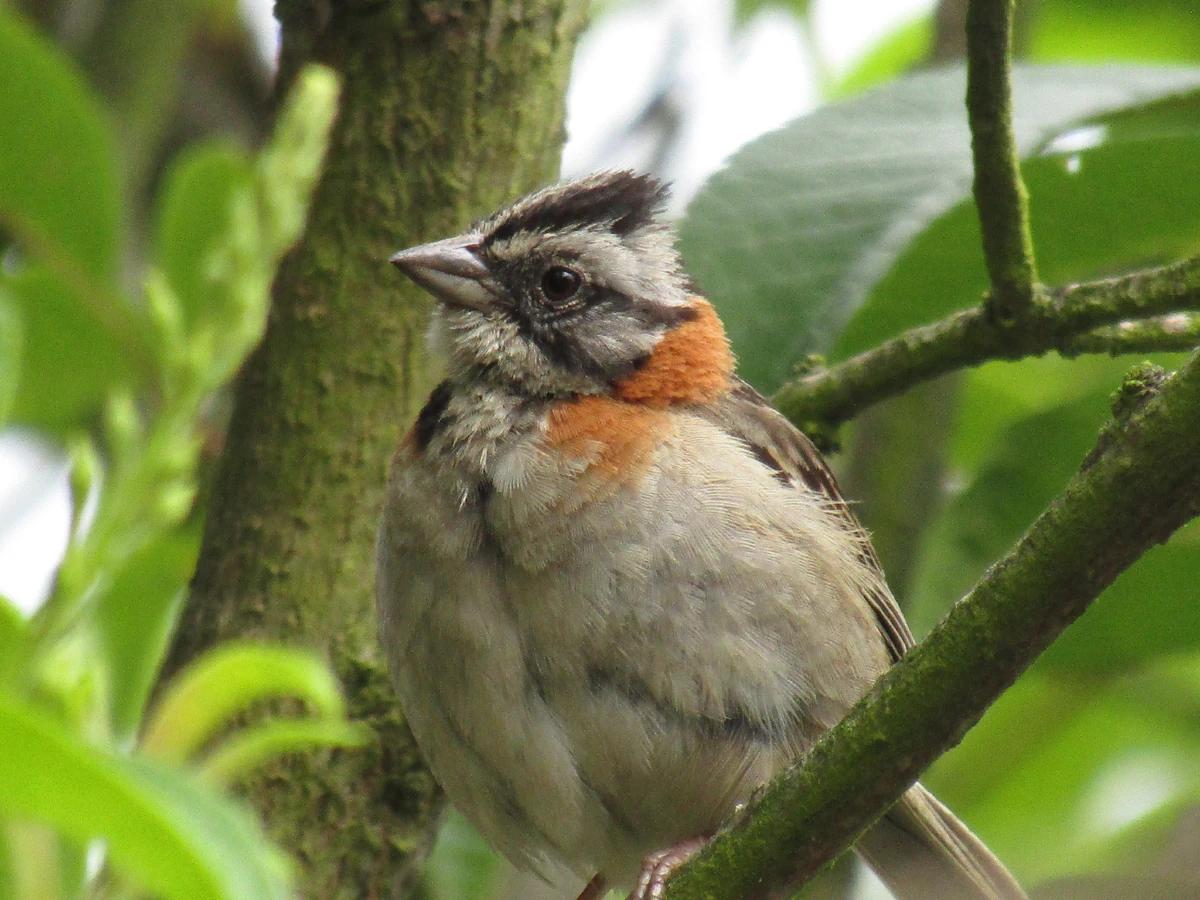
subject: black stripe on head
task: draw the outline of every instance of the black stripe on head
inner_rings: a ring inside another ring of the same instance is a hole
[[[669,188],[656,178],[624,170],[602,173],[547,189],[515,204],[508,210],[498,214],[485,239],[485,243],[507,239],[525,231],[557,231],[596,225],[605,225],[618,236],[625,236],[651,223],[662,210],[669,194]]]

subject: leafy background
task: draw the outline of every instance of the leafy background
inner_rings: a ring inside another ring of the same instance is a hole
[[[90,839],[103,835],[112,867],[92,889],[117,894],[143,888],[177,898],[287,895],[287,864],[223,787],[263,757],[309,743],[352,744],[336,686],[318,662],[279,648],[222,647],[148,705],[150,687],[196,554],[206,483],[221,443],[228,380],[259,333],[273,264],[299,226],[335,87],[319,72],[270,138],[267,68],[232,2],[191,0],[167,27],[120,50],[110,34],[83,41],[63,24],[70,2],[0,6],[0,312],[0,413],[8,440],[55,448],[71,460],[72,538],[47,600],[37,613],[0,601],[0,898],[79,894]],[[680,209],[681,245],[690,268],[722,309],[745,375],[769,392],[811,353],[835,360],[978,299],[986,282],[972,206],[961,71],[928,67],[955,51],[931,4],[850,58],[835,59],[820,18],[830,4],[761,1],[701,4],[730,58],[766,46],[805,75],[811,113],[747,144]],[[1200,895],[1200,586],[1200,528],[1190,527],[1137,563],[1017,684],[925,779],[1041,896]],[[1189,0],[1043,0],[1018,6],[1017,125],[1042,276],[1051,283],[1110,274],[1200,250],[1200,11]],[[1045,357],[952,375],[872,410],[846,430],[837,463],[918,634],[927,630],[1046,505],[1091,446],[1129,359]],[[688,22],[678,3],[602,2],[580,52],[579,91],[605,67],[604,48],[667,22],[683,22],[683,41],[659,41],[646,87],[606,140],[567,147],[567,170],[625,162],[678,179],[683,201],[701,179],[685,165],[707,151],[689,89]],[[432,856],[426,892],[433,898],[529,897],[543,889],[513,874],[451,813]],[[276,696],[300,697],[305,714],[239,732],[228,725],[248,706]],[[870,893],[879,887],[843,871],[813,891]],[[0,516],[0,540],[35,527],[8,505]],[[572,101],[572,132],[587,133],[589,108]],[[782,118],[799,102],[792,96],[775,104]]]
[[[71,520],[68,544],[47,596],[30,615],[0,596],[0,897],[74,897],[83,893],[208,898],[292,896],[290,866],[248,812],[221,790],[271,755],[314,745],[351,746],[360,736],[345,720],[340,689],[321,661],[294,649],[228,644],[199,659],[151,698],[151,688],[195,557],[201,505],[195,503],[211,394],[223,387],[262,334],[274,265],[299,234],[335,107],[338,82],[330,71],[312,68],[299,75],[269,140],[253,155],[218,142],[195,146],[167,167],[143,211],[155,236],[144,241],[121,192],[129,183],[109,114],[72,64],[17,14],[0,9],[0,58],[6,138],[0,145],[0,226],[7,259],[0,280],[0,414],[15,426],[64,443],[70,460]],[[281,696],[297,700],[297,714],[238,729],[237,716],[256,704]]]

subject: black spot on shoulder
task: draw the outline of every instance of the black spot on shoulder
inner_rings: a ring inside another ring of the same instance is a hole
[[[765,448],[760,445],[747,442],[747,447],[756,459],[771,471],[776,479],[786,485],[792,485],[792,479],[777,459]]]
[[[425,405],[418,415],[415,425],[415,436],[418,449],[424,450],[438,431],[442,429],[449,420],[445,413],[453,393],[451,382],[447,380],[440,383],[431,393]]]
[[[502,211],[485,239],[485,243],[508,239],[523,231],[554,231],[596,225],[607,225],[617,236],[624,236],[652,222],[665,204],[668,194],[668,187],[653,177],[625,170],[605,173],[550,188],[536,194],[527,201],[519,201],[507,215]]]

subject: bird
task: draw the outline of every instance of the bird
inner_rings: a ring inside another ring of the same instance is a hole
[[[771,777],[803,756],[915,642],[868,539],[815,445],[738,375],[721,319],[684,270],[665,211],[669,187],[653,176],[617,169],[553,184],[511,203],[455,236],[403,250],[389,261],[436,299],[427,338],[446,370],[392,457],[376,551],[376,592],[381,644],[411,733],[449,798],[486,840],[519,868],[546,876],[565,868],[585,883],[580,900],[621,888],[634,900],[662,897],[668,880]],[[1022,898],[1020,884],[977,837],[918,782],[856,843],[856,851],[900,898]]]

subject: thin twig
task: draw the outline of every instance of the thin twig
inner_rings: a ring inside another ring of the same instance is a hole
[[[1078,284],[1057,290],[1011,319],[996,318],[987,308],[977,307],[959,311],[936,323],[918,327],[836,365],[804,375],[780,389],[772,399],[778,408],[800,427],[820,434],[849,419],[866,407],[944,373],[998,359],[1017,359],[1057,351],[1071,356],[1086,352],[1118,353],[1154,349],[1180,349],[1187,339],[1181,334],[1174,335],[1167,346],[1138,344],[1132,334],[1128,340],[1116,340],[1113,333],[1095,329],[1187,310],[1200,310],[1200,257],[1167,266],[1138,272],[1126,276]],[[1138,340],[1149,337],[1149,330],[1137,333]]]
[[[1169,352],[1186,352],[1200,346],[1200,316],[1182,312],[1143,320],[1127,321],[1090,331],[1068,340],[1058,351],[1063,355],[1101,354],[1118,355],[1136,353]]]
[[[948,615],[929,637],[884,675],[866,699],[820,740],[803,762],[772,783],[740,819],[668,884],[668,900],[760,897],[773,886],[804,881],[847,846],[903,793],[928,765],[955,743],[1009,685],[1125,568],[1200,512],[1200,350],[1177,373],[1164,381],[1129,377],[1123,395],[1144,398],[1102,433],[1095,449],[1060,496],[1015,546]]]
[[[1027,309],[1035,300],[1037,276],[1029,220],[1026,190],[1021,178],[1012,120],[1011,75],[1010,55],[1013,0],[971,0],[967,13],[967,106],[974,162],[974,194],[980,220],[984,253],[992,287],[987,303],[993,313],[1005,318]]]

